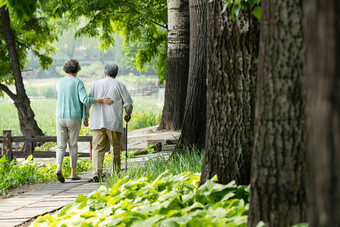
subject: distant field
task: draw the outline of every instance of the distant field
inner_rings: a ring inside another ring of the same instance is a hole
[[[153,96],[143,97],[133,97],[134,103],[134,108],[132,118],[129,124],[129,128],[130,130],[156,125],[159,123],[162,109],[158,108],[157,104],[158,100],[158,96],[154,95]],[[56,135],[55,126],[55,117],[56,99],[44,99],[42,100],[35,100],[30,103],[35,113],[35,118],[37,121],[39,126],[43,131],[46,135],[50,135],[52,136]],[[0,136],[3,130],[12,130],[12,135],[22,135],[20,129],[18,118],[17,111],[13,103],[9,101],[4,102],[0,103]],[[84,127],[81,132],[85,135],[90,133],[89,129]]]

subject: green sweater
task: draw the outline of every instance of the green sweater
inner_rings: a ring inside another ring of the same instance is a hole
[[[85,120],[85,104],[95,104],[95,98],[88,97],[86,91],[84,84],[79,78],[75,77],[65,77],[57,82],[56,89],[56,118],[69,118],[79,120]]]

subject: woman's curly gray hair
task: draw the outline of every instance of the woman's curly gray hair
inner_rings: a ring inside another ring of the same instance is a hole
[[[71,59],[69,60],[64,64],[63,69],[65,73],[73,73],[71,74],[79,72],[81,69],[81,67],[78,60],[76,59]]]

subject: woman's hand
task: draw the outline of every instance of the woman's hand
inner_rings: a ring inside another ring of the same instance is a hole
[[[107,97],[103,97],[103,103],[109,105],[110,105],[114,103],[114,101]]]
[[[110,105],[114,103],[114,101],[107,97],[103,97],[99,98],[96,98],[95,102],[97,103],[101,103],[105,104]]]

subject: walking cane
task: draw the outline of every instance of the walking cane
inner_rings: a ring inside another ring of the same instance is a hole
[[[127,150],[128,144],[127,140],[128,136],[127,138],[128,127],[128,123],[126,121],[126,127],[125,131],[126,129],[125,135],[125,139],[126,145],[125,143],[126,147],[125,146],[126,150],[126,172],[127,170],[127,159],[128,157],[127,152],[128,148]]]

